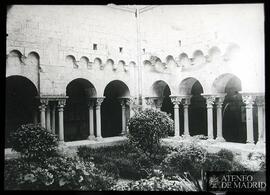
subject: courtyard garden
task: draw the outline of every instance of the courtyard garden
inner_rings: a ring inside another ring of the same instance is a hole
[[[162,138],[165,138],[174,131],[173,122],[166,113],[151,109],[147,109],[137,113],[128,121],[128,139],[125,143],[118,145],[106,147],[92,148],[86,146],[78,147],[76,155],[72,157],[62,154],[58,149],[58,142],[56,136],[38,125],[29,124],[23,125],[15,131],[11,136],[11,141],[12,149],[20,154],[20,158],[5,160],[4,179],[4,185],[6,190],[71,190],[98,191],[102,190],[117,191],[205,191],[205,171],[252,171],[265,170],[265,155],[257,152],[250,153],[245,161],[230,150],[222,149],[217,152],[209,152],[206,148],[199,144],[200,140],[205,139],[205,136],[197,136],[190,138],[182,138],[188,140],[175,145],[170,145],[162,143]]]

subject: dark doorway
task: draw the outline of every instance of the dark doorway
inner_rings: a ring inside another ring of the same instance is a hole
[[[89,98],[95,96],[96,92],[94,86],[88,81],[84,79],[75,79],[69,83],[66,89],[66,93],[69,98],[67,100],[64,112],[64,137],[65,141],[86,140],[89,135],[89,110],[88,108]]]
[[[5,148],[10,147],[9,138],[10,133],[17,129],[20,125],[34,122],[34,118],[37,113],[37,102],[35,98],[38,94],[37,90],[34,84],[28,79],[22,76],[11,76],[6,79],[6,103],[5,110],[6,108],[5,117]]]
[[[224,100],[223,105],[223,135],[225,140],[231,142],[245,143],[247,134],[246,135],[245,113],[245,106],[242,101],[242,96],[238,93],[241,89],[241,82],[238,78],[234,77],[227,82],[225,89],[225,93],[227,93]]]
[[[102,126],[101,124],[102,132],[101,130],[102,137],[111,137],[120,135],[122,131],[122,110],[120,102],[120,98],[124,97],[129,96],[129,90],[127,86],[121,81],[116,80],[109,83],[106,87],[104,93],[105,98],[101,106],[101,120]]]
[[[173,121],[174,119],[174,106],[172,102],[171,103],[171,99],[170,97],[171,93],[170,89],[168,85],[166,85],[165,89],[164,87],[163,96],[164,98],[162,104],[161,111],[165,112],[170,115],[170,117]],[[170,135],[168,136],[174,136],[172,135],[174,134]]]
[[[198,135],[206,135],[207,137],[207,118],[206,101],[204,97],[200,95],[203,93],[203,89],[199,81],[196,81],[193,85],[191,91],[191,95],[192,95],[191,99],[191,103],[189,107],[189,126],[190,134],[191,136]]]

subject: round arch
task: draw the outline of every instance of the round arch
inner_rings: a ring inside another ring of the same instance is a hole
[[[121,101],[121,98],[125,98],[130,97],[130,91],[128,87],[123,81],[119,80],[113,80],[108,83],[105,88],[103,94],[105,98],[101,106],[101,124],[102,132],[101,130],[102,137],[111,137],[116,136],[121,134],[122,128],[122,109],[120,101]],[[126,107],[125,114],[126,118],[128,118],[129,109],[130,108]]]
[[[206,106],[206,102],[204,98],[201,94],[205,92],[204,91],[203,87],[200,82],[196,78],[192,77],[188,77],[188,78],[183,79],[179,85],[179,91],[180,95],[191,95],[191,97],[188,115],[189,113],[189,127],[190,135],[207,135],[207,119]],[[184,125],[183,116],[183,112],[180,112],[180,128],[183,129],[183,123]],[[184,109],[182,104],[181,106],[180,104],[180,109]]]
[[[236,75],[230,73],[226,73],[217,77],[214,81],[212,85],[212,93],[225,93],[226,95],[223,104],[222,112],[222,116],[223,124],[222,122],[223,136],[226,141],[235,142],[246,143],[246,131],[245,114],[245,110],[244,105],[242,101],[242,95],[238,92],[242,90],[241,81]],[[257,134],[257,125],[254,125],[254,134],[256,140]],[[256,105],[254,105],[254,116],[256,112],[257,113],[256,109]],[[253,123],[257,123],[255,115]]]
[[[5,109],[5,147],[10,147],[9,138],[9,134],[19,127],[20,125],[29,123],[33,123],[37,122],[38,118],[37,102],[35,97],[38,95],[38,91],[36,87],[32,81],[27,78],[22,76],[14,75],[15,76],[10,76],[6,78],[6,91],[5,96],[6,100]]]
[[[65,108],[64,117],[64,121],[65,133],[64,137],[65,141],[71,141],[87,139],[89,135],[89,113],[88,106],[90,99],[96,97],[97,92],[93,84],[89,81],[85,79],[81,78],[77,78],[68,83],[66,87],[66,94],[68,97]]]

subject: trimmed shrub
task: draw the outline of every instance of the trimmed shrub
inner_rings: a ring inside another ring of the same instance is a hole
[[[47,159],[41,167],[39,163],[33,162],[31,163],[27,162],[23,159],[12,160],[5,163],[5,189],[8,190],[107,190],[116,183],[114,180],[102,171],[96,168],[94,164],[90,162],[84,162],[80,160],[75,158],[57,157],[53,157]]]
[[[232,151],[225,149],[221,149],[217,154],[218,156],[224,159],[226,159],[230,161],[233,161],[234,159],[234,155]]]
[[[185,173],[183,172],[190,172],[190,174],[197,178],[201,177],[200,176],[201,171],[200,171],[203,167],[203,163],[205,162],[206,152],[206,150],[200,146],[196,144],[190,143],[182,143],[179,147],[175,148],[174,151],[165,158],[161,165],[163,170],[166,175],[174,175],[176,174],[181,175]]]
[[[31,124],[25,124],[27,125],[22,125],[16,130],[11,134],[10,141],[12,149],[13,150],[20,153],[23,158],[25,158],[37,161],[42,161],[47,158],[49,157],[56,156],[57,154],[57,144],[58,146],[57,136],[48,131],[44,128],[39,125]]]
[[[203,165],[204,170],[209,171],[231,171],[233,167],[231,161],[228,160],[224,158],[222,158],[216,153],[207,153],[205,161]]]
[[[148,155],[151,156],[155,156],[155,154],[157,154],[160,147],[160,139],[168,136],[169,132],[173,131],[174,127],[173,125],[173,121],[165,112],[161,112],[157,110],[151,109],[145,109],[145,110],[137,113],[130,119],[128,123],[129,133],[129,138],[131,142],[134,146],[139,148]]]

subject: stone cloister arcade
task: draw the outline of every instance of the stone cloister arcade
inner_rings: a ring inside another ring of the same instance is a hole
[[[135,95],[131,93],[129,85],[123,81],[119,80],[113,80],[108,83],[104,89],[103,96],[98,95],[96,87],[89,80],[82,78],[73,79],[66,85],[66,95],[40,95],[36,87],[31,80],[23,76],[15,75],[6,77],[6,140],[8,140],[8,134],[22,124],[33,122],[34,123],[40,123],[45,128],[59,136],[59,142],[61,143],[78,140],[100,140],[105,137],[120,136],[125,135],[128,130],[126,125],[128,120],[134,113],[137,108]],[[189,77],[182,79],[178,86],[174,86],[162,80],[155,81],[151,86],[152,96],[147,96],[143,98],[146,105],[140,108],[151,107],[169,113],[174,121],[175,129],[174,137],[183,136],[206,135],[210,139],[214,139],[218,141],[224,141],[245,143],[252,144],[261,144],[265,143],[264,99],[264,94],[248,93],[241,93],[241,80],[236,76],[230,73],[226,73],[217,76],[211,86],[212,94],[206,94],[204,85],[200,81],[193,77]],[[9,147],[8,142],[4,146]]]

